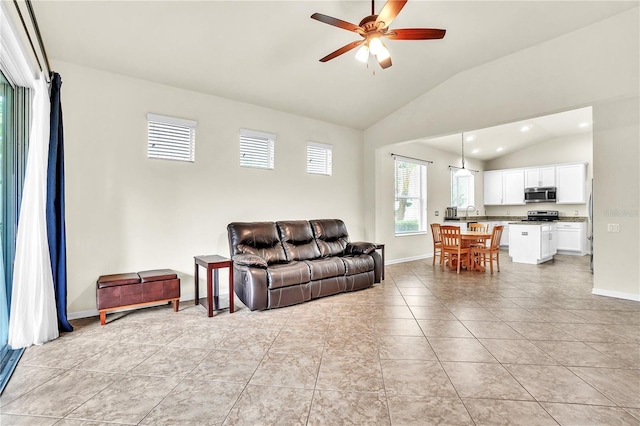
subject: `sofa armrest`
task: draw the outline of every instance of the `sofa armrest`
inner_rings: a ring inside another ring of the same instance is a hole
[[[364,242],[354,242],[348,244],[345,250],[346,254],[352,254],[356,255],[365,254],[369,254],[376,250],[376,245],[372,243]]]
[[[263,258],[256,255],[246,254],[237,254],[232,257],[233,262],[239,265],[250,267],[256,267],[265,269],[268,267],[268,263]]]

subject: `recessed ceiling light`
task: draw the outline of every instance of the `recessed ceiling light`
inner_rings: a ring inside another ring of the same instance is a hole
[[[585,128],[589,127],[589,123],[587,122],[583,122],[579,124],[580,129],[581,128]]]
[[[475,140],[476,136],[474,135],[470,135],[465,138],[466,143],[467,142],[470,142],[474,140]]]
[[[505,148],[502,147],[500,147],[495,150],[498,152],[504,151],[502,150]]]
[[[475,154],[481,151],[479,149],[475,149],[471,151],[473,152],[471,153]]]
[[[520,128],[521,133],[522,132],[528,132],[531,128],[531,126],[529,125],[525,125]]]

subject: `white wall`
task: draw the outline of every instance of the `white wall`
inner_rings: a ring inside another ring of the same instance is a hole
[[[636,300],[640,300],[640,160],[640,98],[638,96],[600,104],[594,108],[594,121],[602,124],[594,130],[594,294],[599,294]],[[607,232],[607,224],[619,224],[619,233]]]
[[[193,299],[193,256],[203,254],[229,255],[226,226],[229,222],[337,217],[345,221],[354,240],[363,239],[363,190],[362,132],[314,120],[242,103],[134,79],[58,61],[53,66],[63,76],[62,97],[65,126],[66,205],[68,276],[68,310],[71,317],[95,312],[95,282],[99,275],[159,268],[175,269],[182,278],[182,299]],[[195,163],[188,163],[146,159],[147,112],[197,120]],[[238,134],[240,127],[277,133],[275,170],[270,171],[239,167]],[[306,174],[306,142],[310,140],[333,145],[333,175],[329,177]],[[224,271],[220,276],[223,283],[227,276]]]
[[[592,132],[578,134],[552,139],[516,152],[486,162],[484,170],[492,170],[529,167],[562,163],[581,162],[587,162],[587,170],[585,184],[587,201],[591,192],[591,181],[593,174],[593,151]],[[579,216],[584,217],[588,216],[588,203],[574,205],[549,203],[540,203],[535,205],[509,206],[487,206],[486,211],[488,215],[504,216],[509,214],[515,216],[526,216],[527,211],[533,209],[549,209],[558,210],[561,216]]]
[[[376,157],[379,148],[399,142],[460,132],[467,129],[477,129],[592,105],[594,109],[594,181],[598,181],[596,171],[618,168],[620,163],[609,156],[600,157],[595,148],[598,143],[595,136],[602,129],[618,129],[615,114],[596,115],[596,111],[611,100],[638,95],[640,85],[638,7],[558,38],[459,74],[379,122],[365,131],[365,175],[377,178],[365,181],[365,221],[368,230],[380,230],[379,221],[388,205],[377,189],[378,176],[384,173]],[[625,248],[636,255],[635,266],[623,267],[618,263],[617,271],[608,270],[606,278],[596,274],[595,287],[602,285],[600,280],[608,280],[611,287],[616,288],[619,281],[630,282],[638,277],[638,232],[619,234],[616,245],[604,239],[596,243],[595,252],[615,252]],[[617,176],[610,179],[621,187],[625,184],[633,194],[639,191],[638,179],[626,180]],[[638,167],[637,150],[624,160]],[[420,256],[423,252],[421,246],[401,256]],[[377,235],[367,235],[367,239],[385,242]],[[390,250],[388,257],[392,259],[400,255]],[[620,104],[619,109],[631,108],[625,104]],[[628,295],[628,286],[620,291]],[[636,295],[640,295],[640,290],[634,290]],[[617,192],[616,198],[624,195]]]

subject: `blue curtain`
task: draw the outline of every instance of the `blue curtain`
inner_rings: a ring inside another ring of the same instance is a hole
[[[70,332],[73,328],[67,318],[67,284],[66,251],[65,206],[65,198],[64,167],[63,122],[60,93],[60,89],[62,82],[59,73],[52,73],[51,84],[50,136],[48,156],[46,216],[47,222],[47,232],[55,293],[59,330]]]

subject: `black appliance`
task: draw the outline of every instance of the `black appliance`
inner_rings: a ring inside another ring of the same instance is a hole
[[[557,195],[557,187],[530,187],[524,189],[524,197],[525,203],[533,203],[548,202],[555,203]]]
[[[522,221],[554,221],[558,220],[559,216],[559,212],[556,210],[535,210],[527,212],[527,218]]]

